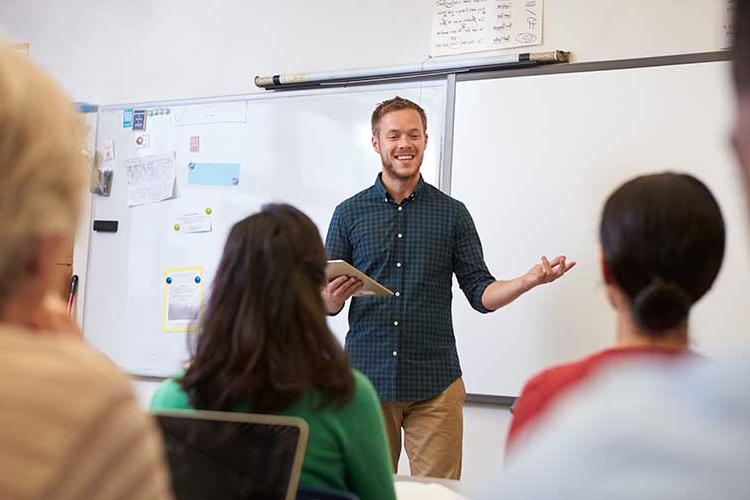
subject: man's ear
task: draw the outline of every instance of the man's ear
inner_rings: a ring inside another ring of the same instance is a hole
[[[374,151],[380,154],[380,149],[379,140],[376,134],[374,132],[371,138],[371,143],[373,147]]]

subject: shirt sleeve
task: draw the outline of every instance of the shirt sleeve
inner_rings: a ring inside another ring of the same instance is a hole
[[[352,262],[352,245],[350,240],[348,227],[344,219],[344,213],[340,204],[334,211],[331,222],[329,226],[325,244],[328,255],[330,260],[343,260],[351,264]]]
[[[396,500],[391,458],[380,405],[373,387],[369,380],[361,373],[355,372],[356,391],[353,399],[349,404],[352,410],[347,416],[347,444],[345,449],[347,473],[347,478],[351,491],[362,500]]]
[[[348,231],[348,226],[344,221],[343,210],[339,204],[334,211],[327,235],[325,244],[329,260],[342,260],[351,264],[352,262],[352,247]],[[339,310],[334,313],[328,313],[329,316],[337,316],[345,306],[342,306]]]
[[[454,235],[453,258],[453,266],[459,285],[473,309],[483,313],[491,312],[482,305],[482,296],[485,290],[495,279],[489,271],[484,260],[481,242],[473,221],[467,209],[463,204],[459,204],[459,206]]]

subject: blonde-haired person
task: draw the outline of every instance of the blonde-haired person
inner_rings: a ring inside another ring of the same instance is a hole
[[[54,260],[70,242],[67,235],[72,234],[83,198],[85,171],[82,149],[84,141],[83,126],[72,106],[53,80],[8,46],[0,45],[0,243],[0,381],[0,497],[4,499],[170,499],[169,485],[158,436],[149,418],[139,409],[127,380],[113,365],[69,334],[78,334],[77,327],[67,319],[50,292],[54,285]]]

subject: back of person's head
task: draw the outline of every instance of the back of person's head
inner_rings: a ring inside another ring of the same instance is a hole
[[[628,299],[635,322],[651,336],[658,338],[667,330],[686,322],[691,308],[711,287],[721,267],[725,245],[725,227],[719,205],[707,187],[695,177],[686,174],[663,173],[637,177],[625,183],[612,193],[605,204],[600,225],[600,237],[605,267],[612,284],[621,290]]]
[[[0,236],[0,312],[13,292],[21,288],[31,274],[35,272],[33,260],[41,240],[54,235],[63,236],[72,233],[77,220],[82,199],[85,176],[83,148],[85,139],[83,126],[71,103],[51,78],[10,47],[0,44]]]
[[[344,404],[352,397],[354,380],[343,350],[328,328],[321,291],[325,283],[326,252],[315,224],[303,213],[289,205],[271,204],[234,225],[228,237],[214,281],[198,338],[195,354],[182,382],[196,408],[223,410],[252,401],[252,411],[269,413],[284,410],[301,396],[313,390],[321,394],[320,407],[333,403]]]

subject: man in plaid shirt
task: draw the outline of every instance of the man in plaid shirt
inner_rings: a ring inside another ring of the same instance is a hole
[[[406,99],[396,97],[378,105],[372,115],[372,144],[382,161],[382,170],[372,186],[346,200],[335,209],[326,240],[330,258],[345,260],[395,292],[392,297],[354,297],[351,302],[346,348],[352,365],[370,378],[380,397],[395,470],[400,456],[402,427],[412,475],[459,479],[461,470],[464,390],[452,326],[451,308],[453,272],[472,307],[482,313],[491,312],[509,303],[537,285],[554,281],[576,264],[560,256],[550,261],[544,257],[524,275],[510,280],[495,280],[484,262],[480,240],[470,215],[463,204],[423,181],[420,170],[428,138],[425,112],[419,105]],[[329,282],[323,293],[328,314],[337,314],[346,302],[363,284],[354,277],[340,276]]]

